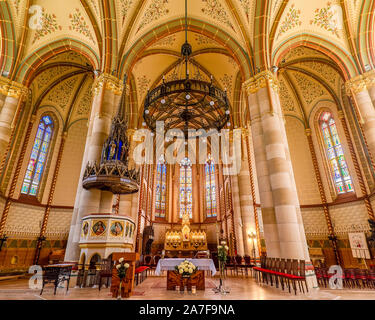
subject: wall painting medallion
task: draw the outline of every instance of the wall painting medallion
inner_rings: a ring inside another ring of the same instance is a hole
[[[113,222],[111,226],[110,231],[113,236],[121,236],[123,233],[123,224],[120,222]]]
[[[105,232],[106,228],[106,226],[104,222],[102,221],[97,221],[92,228],[93,233],[98,236],[103,234]]]
[[[87,236],[88,232],[89,226],[88,222],[84,222],[82,229],[83,235],[86,236]]]
[[[127,237],[129,232],[129,222],[126,222],[125,237]]]

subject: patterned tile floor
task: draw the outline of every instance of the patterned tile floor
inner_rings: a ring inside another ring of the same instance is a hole
[[[166,277],[159,277],[149,276],[144,282],[135,288],[135,294],[129,299],[134,299],[161,300],[165,299],[172,300],[234,300],[375,300],[375,290],[366,289],[348,290],[335,290],[323,289],[315,290],[307,294],[297,293],[296,296],[280,289],[264,285],[259,285],[251,278],[239,278],[231,277],[227,279],[227,284],[230,288],[230,294],[226,295],[215,294],[212,289],[213,283],[218,284],[218,277],[208,279],[209,284],[205,291],[198,291],[196,295],[188,294],[181,294],[174,291],[168,291],[165,289]],[[99,292],[98,288],[77,288],[71,287],[68,292],[63,288],[58,288],[56,295],[53,295],[53,285],[47,285],[41,297],[38,290],[31,290],[28,286],[28,280],[24,279],[17,280],[0,281],[0,300],[111,300],[112,298],[108,288],[104,288]]]

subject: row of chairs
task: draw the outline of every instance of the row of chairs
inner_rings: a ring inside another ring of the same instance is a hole
[[[375,289],[375,269],[366,270],[366,269],[353,268],[343,269],[342,278],[342,283],[344,288],[353,289]],[[329,269],[324,267],[315,267],[315,272],[319,286],[327,288],[329,286],[329,282],[330,278],[335,274],[333,273],[329,273]]]
[[[275,282],[276,288],[278,288],[280,283],[283,291],[286,285],[290,294],[292,286],[296,296],[297,292],[297,282],[299,287],[300,292],[305,292],[303,282],[305,285],[306,290],[308,293],[308,288],[306,280],[305,267],[305,261],[303,260],[290,259],[270,258],[263,256],[261,258],[261,267],[252,267],[256,274],[256,280],[258,283],[262,281],[264,283],[271,284],[272,287]]]
[[[237,255],[235,256],[228,256],[226,261],[225,270],[225,271],[227,275],[229,270],[230,271],[232,276],[234,273],[237,277],[241,271],[241,275],[246,275],[246,277],[249,273],[248,271],[252,269],[254,266],[254,259],[251,259],[251,257],[247,255],[243,256]],[[214,261],[215,263],[215,259],[213,259]]]

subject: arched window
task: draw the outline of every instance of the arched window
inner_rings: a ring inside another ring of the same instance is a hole
[[[210,217],[214,217],[217,215],[216,196],[215,171],[215,165],[211,156],[209,155],[208,159],[206,162],[205,166],[206,186],[206,215],[208,218]]]
[[[43,116],[39,124],[33,147],[27,169],[23,182],[22,186],[21,193],[36,196],[38,191],[43,172],[47,159],[48,152],[51,140],[53,133],[53,122],[50,116]]]
[[[329,112],[323,112],[320,117],[320,128],[321,128],[325,146],[327,158],[335,186],[337,194],[342,194],[354,191],[352,181],[345,158],[344,153],[337,130],[336,124],[331,113]]]
[[[156,193],[155,216],[158,217],[165,218],[166,214],[166,180],[167,168],[163,157],[160,158],[157,165],[156,178]]]
[[[184,158],[180,164],[180,219],[185,213],[188,213],[190,218],[192,218],[192,171],[191,162],[188,158]]]

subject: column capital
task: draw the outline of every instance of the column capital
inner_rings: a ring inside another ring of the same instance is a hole
[[[94,80],[92,92],[96,95],[99,93],[100,89],[104,88],[112,92],[116,95],[121,95],[124,86],[123,84],[123,80],[120,79],[110,74],[106,73],[102,73]],[[126,94],[129,94],[129,88],[127,85],[126,90],[127,90]]]
[[[249,95],[257,92],[258,90],[267,86],[267,83],[274,91],[278,92],[279,90],[279,86],[277,78],[271,71],[267,70],[257,74],[243,83],[243,87]]]
[[[0,93],[6,96],[8,96],[13,97],[19,99],[21,96],[26,97],[29,91],[29,88],[28,88],[22,84],[11,80],[7,78],[0,76]]]
[[[353,93],[356,94],[367,89],[375,86],[375,70],[371,70],[361,75],[359,75],[347,81],[345,85],[346,87],[347,94],[349,95]]]
[[[305,130],[306,137],[307,135],[308,137],[311,136],[312,131],[311,130],[310,128],[306,129]]]

